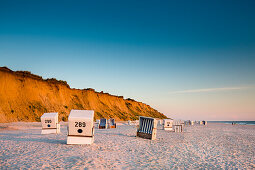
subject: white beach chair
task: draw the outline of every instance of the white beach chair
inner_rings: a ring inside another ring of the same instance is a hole
[[[71,110],[71,111],[68,118],[68,131],[67,144],[92,144],[94,141],[94,126],[93,122],[94,116],[94,111],[92,110]]]
[[[184,127],[184,123],[183,123],[179,120],[174,120],[173,124],[173,128],[174,132],[183,132]]]
[[[164,130],[173,131],[173,120],[171,119],[164,119],[163,122],[163,128]]]
[[[58,122],[58,113],[44,113],[41,117],[42,129],[41,134],[45,134],[60,133],[60,124]]]

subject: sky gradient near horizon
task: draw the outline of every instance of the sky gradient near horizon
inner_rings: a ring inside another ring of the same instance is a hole
[[[13,70],[26,70],[47,78],[55,78],[67,81],[72,88],[93,88],[97,91],[103,91],[144,102],[150,105],[171,118],[199,120],[255,120],[255,1],[251,0],[235,1],[218,0],[210,1],[199,0],[191,1],[186,0],[176,1],[135,1],[131,0],[127,1],[70,1],[26,0],[22,1],[16,0],[11,1],[0,0],[0,66],[6,66]]]

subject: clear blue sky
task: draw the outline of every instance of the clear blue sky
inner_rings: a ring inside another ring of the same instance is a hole
[[[230,120],[255,120],[255,0],[228,1],[220,0],[206,1],[202,0],[150,1],[117,1],[82,1],[12,0],[0,0],[0,66],[6,66],[14,70],[27,70],[47,78],[53,77],[67,81],[72,88],[94,88],[98,91],[104,91],[116,95],[122,95],[126,98],[131,98],[148,104],[170,117],[185,119]]]

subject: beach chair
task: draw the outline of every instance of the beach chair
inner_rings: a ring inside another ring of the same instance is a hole
[[[162,119],[158,119],[158,125],[163,125],[163,120]]]
[[[174,127],[174,132],[183,132],[183,126],[181,125],[176,125],[172,126]]]
[[[139,120],[135,120],[135,122],[134,122],[137,127],[139,124]]]
[[[194,121],[191,121],[191,125],[194,125]]]
[[[137,137],[141,137],[142,138],[154,140],[156,139],[157,127],[157,120],[155,118],[147,117],[140,116],[139,119],[139,126],[137,130]]]
[[[106,129],[107,127],[107,119],[103,118],[100,119],[99,129]]]
[[[173,131],[173,120],[171,119],[164,119],[163,122],[163,128],[164,130]]]
[[[191,125],[191,121],[189,120],[183,122],[185,123],[183,124],[187,125]]]
[[[44,113],[41,117],[42,129],[41,134],[45,134],[60,133],[60,124],[58,122],[58,113]]]
[[[180,124],[182,125],[182,129],[184,129],[185,124],[183,120],[180,120]]]
[[[115,119],[111,118],[108,120],[108,125],[109,123],[108,128],[116,128],[116,126]]]
[[[203,125],[207,125],[207,121],[204,121],[203,119],[202,124]]]
[[[183,121],[178,120],[174,120],[173,123],[173,128],[174,132],[183,132],[184,127],[184,123],[181,122]]]
[[[94,141],[94,121],[93,123],[94,115],[94,111],[92,110],[71,110],[71,111],[68,118],[68,131],[67,144],[92,144]]]
[[[95,125],[96,123],[96,127],[99,128],[100,120],[101,119],[97,119]]]

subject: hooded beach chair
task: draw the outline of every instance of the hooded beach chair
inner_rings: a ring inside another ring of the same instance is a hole
[[[109,126],[107,127],[112,128],[116,128],[116,126],[115,119],[111,118],[108,120]]]
[[[57,112],[55,113],[44,113],[41,117],[42,129],[41,134],[47,134],[56,133],[60,133],[60,124],[58,122],[58,114]]]
[[[103,118],[101,118],[100,121],[99,125],[99,129],[106,129],[107,127],[107,119]]]
[[[142,138],[154,140],[156,139],[157,127],[157,120],[155,118],[147,117],[140,116],[139,119],[139,126],[137,130],[137,137],[141,137]]]
[[[93,123],[94,115],[94,111],[92,110],[71,110],[71,111],[68,118],[68,131],[67,144],[92,144],[94,141],[94,121]]]
[[[163,122],[164,122],[163,125],[164,123],[163,128],[164,130],[173,131],[173,120],[171,119],[164,119]]]

